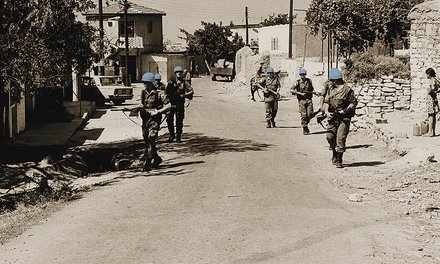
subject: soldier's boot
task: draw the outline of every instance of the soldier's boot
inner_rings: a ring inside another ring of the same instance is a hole
[[[145,160],[143,167],[143,171],[151,171],[152,168],[151,163],[151,159],[149,158]]]
[[[181,138],[181,134],[177,134],[176,141],[177,143],[181,143],[182,142]]]
[[[273,118],[271,121],[272,128],[273,126],[275,129],[276,126],[276,124]]]
[[[271,128],[271,122],[272,121],[268,120],[266,126],[266,128]]]
[[[303,133],[304,135],[308,135],[310,132],[309,128],[306,126],[304,126],[303,129]]]
[[[336,168],[343,168],[343,152],[339,152],[338,151],[337,156]]]
[[[333,165],[336,165],[338,158],[338,154],[333,148],[332,153],[333,153],[332,158],[331,160]]]
[[[152,165],[153,168],[158,168],[159,166],[162,162],[162,158],[158,155],[154,158]]]
[[[170,133],[168,140],[169,143],[173,142],[176,137],[175,138],[175,134],[172,134]]]

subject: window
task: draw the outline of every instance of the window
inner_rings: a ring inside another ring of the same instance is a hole
[[[279,48],[278,42],[278,38],[271,38],[271,50],[278,50]]]
[[[108,27],[112,27],[113,26],[113,22],[108,22]]]
[[[151,21],[147,21],[147,33],[153,33],[153,22]]]
[[[128,37],[134,37],[134,21],[128,21],[128,25],[127,29]],[[124,21],[120,21],[119,24],[119,36],[121,37],[125,37],[125,25]]]

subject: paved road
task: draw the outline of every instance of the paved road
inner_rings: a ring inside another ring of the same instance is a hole
[[[182,145],[161,143],[160,151],[166,159],[161,169],[150,173],[126,172],[120,180],[88,193],[81,199],[71,203],[45,221],[36,225],[17,238],[0,247],[0,263],[373,263],[378,229],[387,215],[374,205],[349,203],[335,191],[326,179],[328,175],[342,172],[329,164],[329,152],[326,148],[325,137],[317,125],[312,126],[312,136],[302,136],[295,101],[281,101],[277,128],[265,129],[263,103],[250,101],[243,93],[227,94],[222,87],[229,83],[211,83],[209,78],[193,79],[197,95],[188,110]],[[112,129],[127,137],[140,137],[139,127],[120,116],[121,112],[102,112],[100,118],[91,120],[89,127],[98,131],[102,141],[111,140]],[[352,149],[351,156],[369,155],[368,150]],[[110,121],[114,125],[105,127]]]

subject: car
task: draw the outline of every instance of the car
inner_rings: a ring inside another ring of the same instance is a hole
[[[133,88],[124,85],[120,76],[81,76],[81,94],[80,96],[81,100],[94,101],[97,106],[103,106],[107,102],[111,101],[115,105],[120,105],[126,101],[133,98]]]

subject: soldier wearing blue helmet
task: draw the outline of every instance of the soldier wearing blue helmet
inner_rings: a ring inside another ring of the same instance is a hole
[[[183,130],[183,125],[185,106],[185,100],[187,99],[191,100],[194,93],[193,89],[189,83],[184,79],[183,73],[184,69],[180,66],[176,66],[174,69],[174,75],[172,79],[168,82],[166,89],[167,96],[169,97],[171,103],[174,107],[169,114],[167,118],[167,122],[169,134],[168,142],[173,142],[176,138],[176,142],[180,143]],[[176,117],[176,130],[174,130],[174,117]]]
[[[141,96],[141,100],[143,107],[140,111],[142,122],[142,130],[145,146],[143,171],[148,171],[159,166],[162,161],[161,157],[157,154],[156,142],[161,122],[162,114],[171,110],[171,105],[165,92],[158,90],[155,85],[155,77],[153,73],[148,72],[143,75],[141,80],[145,88],[142,92]]]
[[[161,80],[162,78],[160,73],[158,73],[154,75],[155,83],[156,88],[160,91],[161,91],[165,92],[166,90],[166,86]]]
[[[266,69],[267,76],[261,80],[257,84],[258,87],[263,90],[265,106],[266,116],[266,123],[267,121],[266,127],[268,128],[272,127],[276,127],[275,119],[278,111],[278,104],[279,96],[280,82],[278,76],[274,74],[274,70],[271,66]]]
[[[332,158],[332,163],[336,165],[337,168],[343,168],[343,153],[345,152],[347,135],[348,136],[351,119],[355,114],[355,109],[357,104],[357,100],[352,89],[343,81],[343,77],[341,71],[335,68],[330,70],[329,79],[332,83],[332,85],[329,89],[324,100],[324,110],[330,125],[327,131],[326,138],[333,153]]]
[[[297,96],[298,104],[299,108],[299,112],[301,116],[301,124],[303,128],[303,134],[307,136],[310,132],[308,126],[309,122],[312,117],[314,112],[313,107],[313,103],[312,99],[314,91],[314,88],[311,80],[306,77],[307,73],[306,69],[300,67],[299,72],[300,77],[291,88],[291,93]]]

